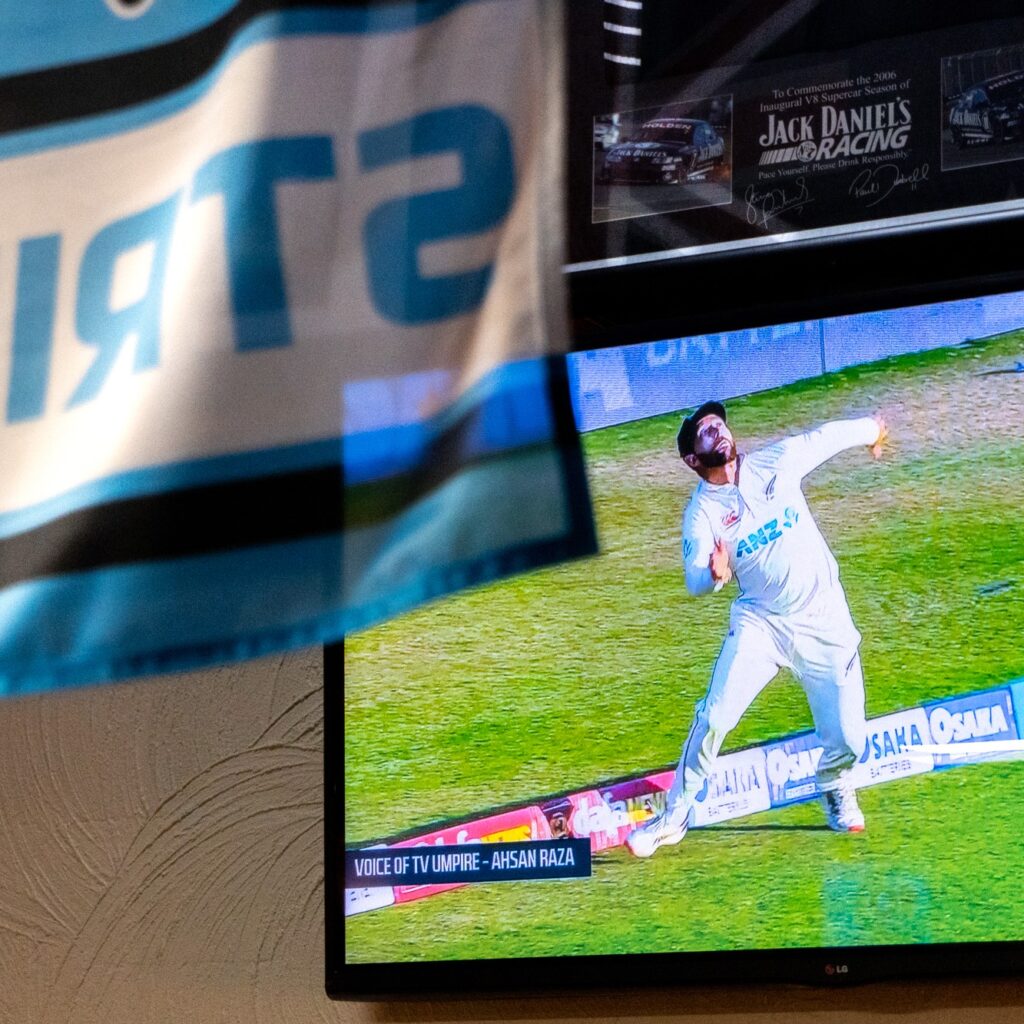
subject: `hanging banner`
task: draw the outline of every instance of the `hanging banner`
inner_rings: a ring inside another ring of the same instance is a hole
[[[439,0],[374,4],[209,0],[75,0],[50,13],[6,13],[0,136],[0,321],[9,326],[0,351],[0,692],[10,693],[190,666],[325,641],[463,585],[593,550],[593,533],[562,363],[545,357],[565,346],[560,280],[561,10],[545,0]]]

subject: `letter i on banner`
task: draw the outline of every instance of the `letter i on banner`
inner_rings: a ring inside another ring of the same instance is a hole
[[[327,641],[468,585],[594,550],[594,531],[562,356],[567,340],[562,279],[563,48],[560,6],[539,0],[473,0],[242,10],[229,1],[176,6],[157,1],[121,19],[104,3],[11,18],[0,60],[0,83],[39,73],[31,105],[12,104],[0,133],[0,243],[12,259],[0,267],[0,314],[12,328],[0,354],[0,460],[0,693],[11,694],[183,668]]]

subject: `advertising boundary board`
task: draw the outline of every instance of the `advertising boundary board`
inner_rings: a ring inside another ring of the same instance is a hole
[[[968,344],[1024,327],[1024,293],[1017,292],[854,315],[795,321],[763,327],[681,337],[571,353],[567,358],[572,401],[578,430],[586,432],[693,407],[710,397],[724,400],[888,358]]]
[[[1013,680],[1009,685],[1015,715],[1018,734],[1019,737],[1024,736],[1024,678]]]
[[[869,719],[866,747],[854,771],[859,789],[906,777],[980,763],[998,756],[988,752],[968,754],[971,744],[997,738],[1021,739],[1024,720],[1024,678],[1003,685],[942,698]],[[674,773],[670,767],[504,809],[462,822],[452,822],[398,840],[350,847],[368,849],[556,838],[590,838],[593,853],[622,845],[631,830],[661,810]],[[691,826],[697,828],[813,800],[818,797],[813,771],[820,753],[813,730],[806,730],[722,755],[694,807]],[[450,883],[442,885],[344,890],[345,917],[431,896],[466,883]],[[966,748],[964,756],[937,755],[913,748],[949,743]]]

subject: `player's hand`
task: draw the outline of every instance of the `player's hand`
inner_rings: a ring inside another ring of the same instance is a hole
[[[709,560],[709,567],[712,577],[716,584],[723,586],[731,580],[733,575],[729,561],[729,555],[724,541],[719,538]]]
[[[884,418],[879,414],[875,414],[873,418],[879,429],[879,433],[878,438],[874,444],[870,446],[869,451],[874,459],[880,459],[882,452],[884,443],[887,439],[889,435],[889,430]]]

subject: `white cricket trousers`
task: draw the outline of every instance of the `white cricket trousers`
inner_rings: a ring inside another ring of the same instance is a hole
[[[674,825],[683,822],[713,768],[722,743],[760,692],[783,667],[792,671],[804,689],[823,751],[817,770],[817,783],[822,792],[834,788],[863,752],[866,736],[864,683],[858,648],[860,639],[843,599],[834,616],[816,616],[797,619],[763,614],[737,603],[732,608],[729,632],[724,642],[705,698],[697,704],[693,723],[685,742],[667,801],[668,818]]]

